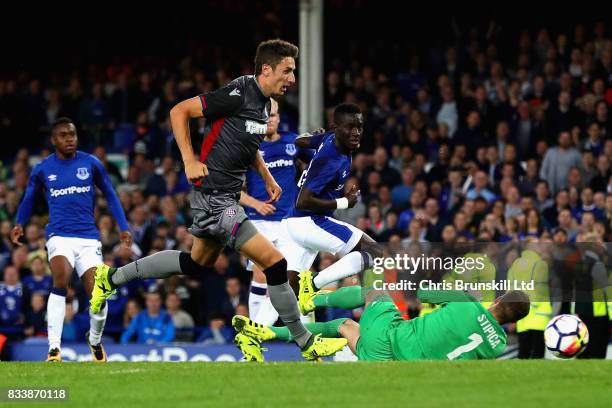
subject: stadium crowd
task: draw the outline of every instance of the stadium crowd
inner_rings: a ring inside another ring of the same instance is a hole
[[[324,96],[328,125],[332,108],[340,102],[356,102],[364,112],[365,128],[362,144],[353,161],[352,183],[358,183],[363,199],[352,209],[337,211],[337,217],[359,227],[379,241],[460,242],[481,241],[514,242],[528,238],[555,242],[612,241],[612,43],[602,22],[592,26],[578,25],[554,36],[545,28],[515,37],[516,49],[500,49],[495,37],[472,30],[468,36],[449,46],[410,56],[409,69],[398,72],[356,60],[327,66]],[[200,55],[186,57],[172,70],[142,61],[94,66],[86,72],[66,73],[64,80],[38,78],[28,73],[0,80],[0,134],[38,148],[22,148],[1,163],[0,182],[0,332],[16,338],[45,336],[45,298],[52,287],[43,234],[47,218],[43,196],[25,233],[25,246],[14,247],[8,237],[33,164],[52,151],[48,141],[48,125],[62,115],[76,120],[82,150],[90,151],[105,164],[128,217],[135,242],[130,251],[120,245],[118,231],[103,199],[98,200],[96,214],[105,262],[116,266],[161,249],[189,250],[191,242],[188,198],[190,187],[184,175],[168,121],[168,110],[180,100],[215,89],[239,75],[251,73],[248,63],[236,70],[221,68],[211,71]],[[209,273],[199,278],[174,277],[163,281],[138,282],[121,288],[111,301],[105,333],[120,342],[190,341],[222,343],[231,342],[230,318],[235,314],[248,314],[247,298],[250,276],[237,254],[224,253]],[[77,278],[69,292],[64,333],[65,341],[81,341],[88,325],[87,299]],[[281,128],[295,131],[297,120],[297,94],[294,90],[281,103]],[[126,154],[130,163],[125,172],[108,159],[108,153]],[[205,119],[192,126],[194,144],[199,145],[206,133]],[[6,288],[20,285],[23,291],[8,296]],[[331,263],[330,256],[321,256],[316,268]],[[31,133],[17,133],[24,122]]]

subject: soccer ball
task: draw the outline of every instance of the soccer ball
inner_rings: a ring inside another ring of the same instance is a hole
[[[557,357],[564,359],[574,358],[584,351],[588,343],[589,337],[587,326],[577,316],[565,314],[554,317],[548,324],[544,333],[545,343],[548,350]]]

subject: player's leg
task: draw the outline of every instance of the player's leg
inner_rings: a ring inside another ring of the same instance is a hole
[[[300,321],[300,315],[295,296],[289,285],[287,277],[287,262],[279,251],[261,234],[252,226],[249,221],[245,221],[237,233],[244,236],[244,241],[239,249],[241,253],[251,260],[257,265],[261,267],[266,277],[270,299],[274,307],[278,312],[280,317],[288,328],[292,333],[297,344],[301,348],[306,346],[312,335],[304,326]],[[252,227],[254,231],[246,231]],[[246,235],[251,235],[247,239]]]
[[[294,339],[290,331],[286,326],[282,327],[278,327],[262,325],[244,316],[237,315],[232,318],[232,325],[236,331],[260,341],[281,340],[279,341],[293,342]],[[350,319],[342,318],[326,322],[319,322],[305,323],[305,327],[314,335],[320,335],[329,338],[335,338],[342,337],[340,329],[344,322]]]
[[[61,354],[58,353],[61,349],[61,340],[65,315],[67,290],[69,285],[69,281],[73,270],[73,267],[65,256],[57,255],[50,259],[50,265],[52,273],[53,282],[53,286],[47,302],[47,326],[49,349],[48,361],[61,361]]]
[[[262,270],[257,266],[253,265],[252,270],[252,278],[250,286],[248,301],[250,319],[251,318],[255,320],[262,306],[266,302],[267,296],[267,285],[265,277]]]
[[[251,319],[256,319],[258,313],[262,306],[266,302],[267,296],[267,285],[265,275],[261,269],[250,261],[249,260],[246,268],[252,272],[252,276],[249,293],[248,301],[249,311],[249,315]],[[251,220],[252,223],[257,229],[261,233],[276,246],[278,241],[278,231],[280,227],[280,221]],[[275,320],[278,319],[278,315],[276,315]]]
[[[212,238],[194,237],[191,253],[172,250],[161,251],[118,268],[110,268],[105,265],[98,265],[96,272],[96,277],[91,300],[91,309],[94,313],[98,313],[105,300],[110,296],[117,287],[135,279],[163,279],[175,275],[181,275],[198,276],[205,272],[205,267],[212,267],[223,247],[218,241]]]
[[[75,269],[84,286],[87,295],[91,297],[95,281],[95,277],[96,265],[102,264],[102,244],[97,240],[71,238],[75,252]],[[106,321],[108,308],[106,301],[100,311],[94,313],[90,308],[89,312],[90,320],[90,329],[86,335],[88,344],[92,353],[92,360],[95,362],[107,362],[107,356],[101,341]]]
[[[366,296],[370,289],[366,289],[359,286],[347,286],[331,292],[325,291],[319,291],[313,296],[303,305],[302,310],[304,312],[310,312],[321,307],[330,307],[351,310],[365,305]]]
[[[300,319],[300,315],[295,295],[288,282],[287,275],[287,262],[282,255],[267,239],[257,232],[248,219],[238,229],[234,247],[262,268],[267,280],[270,299],[281,318],[293,336],[296,343],[302,350],[303,357],[309,360],[315,360],[323,356],[329,356],[334,354],[346,345],[346,339],[325,338],[318,336],[313,336],[304,326]]]
[[[378,251],[378,247],[374,240],[352,225],[326,217],[303,217],[299,218],[288,219],[288,232],[295,241],[309,248],[341,255],[341,259],[316,275],[309,271],[302,271],[300,277],[298,297],[301,312],[306,314],[307,304],[312,296],[321,288],[328,284],[359,273],[373,265],[373,259],[381,255],[382,251]],[[366,253],[362,248],[369,249]]]
[[[46,244],[53,280],[53,286],[47,302],[47,327],[49,347],[48,361],[61,361],[61,340],[65,315],[67,289],[74,266],[75,259],[74,252],[66,238],[57,236],[49,239]]]
[[[369,236],[349,224],[344,225],[351,230],[352,235],[350,240],[338,248],[334,248],[342,257],[341,259],[313,276],[314,289],[317,290],[331,283],[362,272],[364,270],[373,266],[373,259],[382,256],[382,250],[378,244]],[[351,245],[357,235],[359,238],[357,244]],[[331,222],[340,223],[340,221],[330,219]]]
[[[306,323],[305,327],[315,335],[319,334],[324,337],[333,338],[343,337],[340,330],[344,323],[350,319],[346,318],[342,318],[326,322],[320,322]],[[287,327],[276,327],[272,326],[268,328],[274,333],[274,338],[270,339],[289,342],[293,342],[293,337]]]
[[[287,226],[285,218],[280,224],[278,234],[277,248],[285,258],[287,262],[288,276],[289,284],[297,295],[298,271],[309,270],[315,260],[318,252],[310,250],[299,245],[292,240],[286,230]],[[258,314],[252,319],[261,324],[269,326],[275,323],[279,316],[276,310],[268,297],[262,305]],[[300,315],[300,318],[303,323],[309,323],[315,321],[310,315]]]

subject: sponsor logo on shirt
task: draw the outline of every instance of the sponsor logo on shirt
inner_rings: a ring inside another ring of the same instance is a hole
[[[240,96],[240,91],[236,88],[232,90],[229,94],[231,96]]]
[[[51,197],[56,197],[65,195],[69,195],[81,193],[87,193],[91,191],[91,186],[71,186],[61,189],[54,189],[52,188],[49,190]]]
[[[48,181],[53,182],[51,181],[56,181],[57,177],[58,176],[54,174],[50,174],[48,177]]]
[[[248,120],[245,122],[246,132],[247,132],[251,134],[266,134],[267,130],[267,124],[263,124]]]
[[[76,176],[81,180],[86,180],[89,176],[88,169],[86,168],[78,168],[77,171]]]
[[[270,169],[282,167],[292,167],[294,166],[294,162],[293,160],[285,159],[280,159],[278,160],[264,163],[268,169]]]

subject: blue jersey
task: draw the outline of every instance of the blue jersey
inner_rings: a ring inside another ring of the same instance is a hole
[[[54,154],[50,155],[35,166],[30,176],[29,182],[17,215],[17,223],[24,226],[30,218],[35,192],[42,189],[45,193],[49,209],[49,223],[46,227],[46,239],[54,236],[99,239],[99,233],[95,225],[94,212],[96,186],[102,191],[106,198],[109,207],[122,231],[128,230],[127,220],[103,164],[96,157],[77,150],[74,158],[66,160],[61,160]]]
[[[23,306],[23,291],[21,282],[13,286],[9,286],[0,282],[0,324],[5,325],[9,325],[17,323],[22,314]]]
[[[43,275],[38,279],[32,275],[28,275],[22,279],[23,285],[27,287],[31,293],[38,293],[47,296],[50,294],[53,285],[53,278],[49,275]]]
[[[246,213],[250,219],[259,220],[278,221],[290,214],[294,205],[298,192],[296,181],[297,158],[304,160],[309,160],[308,153],[309,149],[301,149],[295,145],[296,134],[289,132],[280,132],[280,139],[272,142],[263,141],[259,148],[266,166],[283,191],[279,201],[273,204],[277,210],[272,214],[267,216],[260,215],[254,208],[245,207]],[[269,199],[263,180],[256,170],[249,168],[246,175],[246,181],[247,193],[254,198],[261,201],[265,201]]]
[[[350,174],[352,159],[350,155],[344,154],[339,150],[335,143],[335,132],[325,134],[316,152],[307,169],[303,173],[297,187],[303,188],[307,188],[318,198],[328,200],[334,200],[344,196],[344,186]],[[294,208],[291,217],[299,217],[315,215],[332,216],[334,211],[333,209],[322,213],[314,213],[310,211],[300,210]]]
[[[150,317],[145,309],[139,313],[132,321],[121,337],[121,343],[128,343],[135,333],[137,336],[137,343],[142,344],[151,344],[161,342],[170,342],[174,340],[175,334],[175,328],[171,317],[166,311],[160,310],[159,315],[155,317]]]

